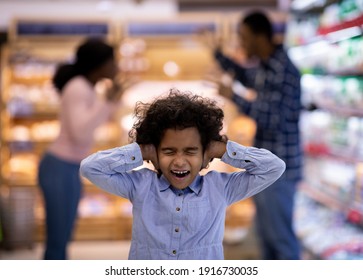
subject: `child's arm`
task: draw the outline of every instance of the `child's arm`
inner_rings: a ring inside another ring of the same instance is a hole
[[[245,171],[232,173],[228,175],[228,181],[226,185],[226,195],[230,203],[242,199],[249,197],[261,191],[269,186],[281,176],[285,170],[286,166],[284,161],[266,149],[261,149],[253,147],[246,147],[237,143],[229,140],[226,145],[226,151],[221,158],[222,161],[234,167],[247,170]]]
[[[143,179],[136,176],[142,176],[142,174],[136,174],[136,171],[132,176],[126,172],[143,165],[143,159],[140,147],[136,142],[125,146],[97,152],[84,159],[81,163],[80,170],[80,174],[101,188],[111,193],[131,199],[132,188],[135,184],[135,180],[141,180]]]

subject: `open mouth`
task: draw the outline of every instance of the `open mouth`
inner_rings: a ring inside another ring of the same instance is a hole
[[[190,174],[190,171],[175,171],[171,170],[171,173],[175,176],[179,178],[183,178]]]

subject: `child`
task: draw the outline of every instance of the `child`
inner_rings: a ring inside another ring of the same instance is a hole
[[[172,90],[167,97],[156,99],[152,104],[137,103],[135,110],[136,122],[129,134],[134,142],[124,146],[98,152],[81,161],[81,174],[106,191],[129,199],[133,205],[133,223],[132,238],[129,259],[224,259],[222,241],[223,243],[225,216],[226,208],[233,203],[251,196],[265,189],[280,177],[285,169],[285,163],[267,150],[244,146],[228,140],[220,134],[223,126],[223,112],[214,101],[199,96]],[[206,167],[213,158],[219,158],[226,163],[246,171],[227,173],[212,171],[203,176],[199,175],[199,171]],[[151,161],[157,171],[153,171],[147,168],[131,170],[142,165],[144,160]]]

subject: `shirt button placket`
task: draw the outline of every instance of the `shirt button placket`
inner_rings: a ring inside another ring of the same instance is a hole
[[[173,213],[173,231],[171,235],[172,235],[171,250],[172,257],[177,258],[177,252],[179,252],[181,248],[180,249],[181,241],[181,227],[183,203],[184,196],[182,192],[180,191],[175,197],[175,207]]]

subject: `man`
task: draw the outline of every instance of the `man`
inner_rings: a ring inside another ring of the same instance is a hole
[[[240,21],[238,31],[242,46],[248,59],[257,57],[258,61],[256,68],[245,68],[236,62],[223,55],[220,49],[216,48],[214,53],[217,61],[224,71],[229,72],[240,85],[235,83],[227,97],[231,98],[241,111],[255,120],[257,127],[254,146],[267,149],[271,151],[285,161],[287,167],[284,175],[269,188],[253,197],[256,207],[256,228],[259,235],[264,259],[300,259],[299,243],[293,228],[293,212],[294,196],[298,182],[301,178],[302,160],[302,151],[300,145],[298,122],[301,108],[300,97],[301,90],[300,85],[300,73],[288,57],[282,46],[275,45],[273,41],[273,30],[271,22],[265,14],[257,11],[249,14]],[[248,89],[243,89],[242,83]]]

